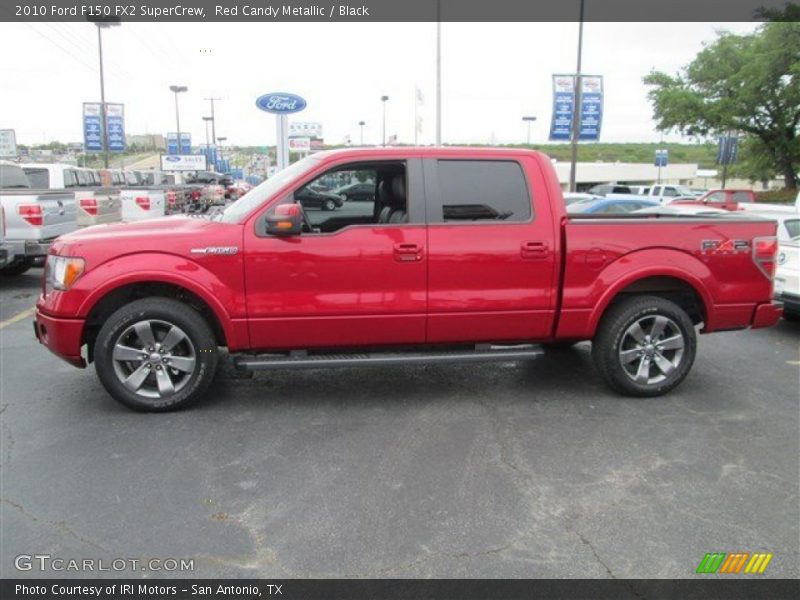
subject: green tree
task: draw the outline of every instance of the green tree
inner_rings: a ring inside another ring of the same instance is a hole
[[[797,189],[800,157],[800,22],[776,20],[759,27],[753,34],[740,35],[720,31],[716,40],[704,48],[688,66],[674,76],[653,70],[643,81],[653,87],[648,95],[653,107],[659,130],[678,130],[687,135],[708,136],[733,131],[744,133],[747,158],[739,170],[740,174],[749,164],[753,170],[747,174],[751,179],[760,179],[771,170],[783,176],[786,188]]]

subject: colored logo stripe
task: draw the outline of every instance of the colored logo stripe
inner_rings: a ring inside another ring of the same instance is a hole
[[[719,572],[721,574],[740,574],[744,566],[744,574],[763,574],[772,558],[773,553],[756,553],[752,554],[745,552],[740,552],[736,553],[707,553],[697,568],[696,573],[709,574],[713,574]]]
[[[763,574],[773,555],[772,553],[755,553],[745,569],[744,573]]]

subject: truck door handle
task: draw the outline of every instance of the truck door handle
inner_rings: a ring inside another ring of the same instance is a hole
[[[546,242],[530,241],[526,241],[521,243],[521,256],[525,259],[539,259],[544,258],[549,254],[548,245]]]
[[[395,259],[401,262],[415,262],[422,259],[422,248],[420,245],[412,243],[398,243],[394,245],[394,251]]]

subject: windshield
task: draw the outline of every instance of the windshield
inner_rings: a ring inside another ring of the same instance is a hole
[[[678,185],[680,186],[675,186],[676,191],[681,195],[684,196],[693,196],[695,195],[689,187],[683,186]]]
[[[319,164],[319,160],[309,156],[293,164],[279,172],[248,192],[238,200],[225,209],[221,214],[220,221],[226,223],[238,223],[251,212],[288,183],[315,168]]]

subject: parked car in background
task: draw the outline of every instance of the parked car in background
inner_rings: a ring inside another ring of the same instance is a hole
[[[581,203],[593,201],[602,197],[593,195],[594,194],[575,192],[565,192],[563,195],[566,207],[576,203]]]
[[[633,192],[630,186],[626,185],[622,185],[615,183],[609,183],[607,184],[601,184],[591,187],[588,191],[588,193],[594,196],[600,196],[604,197],[609,194],[632,194]]]
[[[658,202],[649,200],[637,200],[606,198],[600,198],[593,201],[574,203],[567,206],[567,212],[571,214],[622,214],[646,208],[659,206]]]
[[[122,187],[127,183],[123,171],[116,169],[103,169],[99,171],[101,183],[104,187]]]
[[[6,232],[5,211],[0,203],[0,271],[14,260],[14,252],[11,244],[6,243],[5,232]]]
[[[342,197],[344,201],[375,201],[376,186],[375,182],[356,182],[340,187],[332,191],[333,194]]]
[[[121,220],[121,206],[119,190],[111,186],[103,186],[101,174],[95,170],[58,163],[30,163],[21,165],[27,176],[32,187],[42,189],[61,190],[61,189],[74,191],[77,208],[77,225],[82,227],[105,223],[117,222]]]
[[[14,259],[0,271],[3,275],[20,275],[35,265],[36,260],[46,256],[53,241],[59,236],[76,230],[77,211],[74,191],[65,190],[33,189],[21,165],[5,161],[0,161],[0,203],[4,209],[6,228],[6,243],[11,245]]]
[[[305,208],[309,208],[320,209],[328,211],[332,211],[344,205],[344,199],[340,196],[332,193],[319,191],[307,185],[304,189],[296,191],[294,195],[295,200],[301,204]]]
[[[704,206],[730,211],[745,210],[744,204],[753,204],[757,201],[753,190],[743,189],[712,189],[702,196],[694,199],[686,198],[676,199],[670,203],[674,205],[706,205]]]
[[[800,209],[793,206],[778,207],[770,205],[763,206],[758,210],[748,211],[747,215],[756,215],[760,217],[772,219],[777,222],[777,235],[779,247],[776,275],[774,281],[774,298],[784,304],[784,316],[787,320],[796,321],[800,320]]]
[[[542,346],[592,340],[592,356],[599,375],[617,392],[634,396],[660,396],[675,388],[688,375],[698,350],[697,333],[773,326],[782,313],[771,297],[778,249],[775,222],[748,215],[675,219],[629,214],[607,219],[566,213],[557,176],[548,156],[522,149],[438,148],[361,148],[317,153],[294,163],[228,207],[215,220],[180,217],[86,229],[58,240],[48,257],[49,275],[37,303],[35,331],[39,341],[61,358],[80,368],[93,360],[102,385],[117,401],[137,410],[162,411],[188,406],[209,390],[224,346],[238,370],[255,370],[519,360],[539,356]],[[371,171],[380,191],[371,206],[313,221],[296,197],[322,176]]]
[[[131,187],[122,190],[120,194],[122,209],[122,220],[128,222],[154,219],[166,216],[168,204],[167,195],[167,190],[160,187],[144,188]]]
[[[730,215],[729,211],[727,211],[717,208],[700,205],[699,206],[691,205],[676,205],[671,203],[666,205],[659,205],[642,209],[636,210],[635,213],[669,216],[709,216]]]

